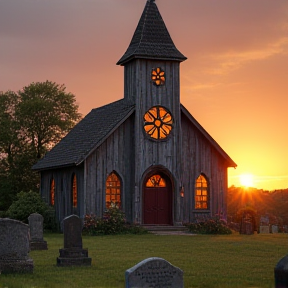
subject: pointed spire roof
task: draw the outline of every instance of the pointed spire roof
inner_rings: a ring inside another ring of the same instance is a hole
[[[153,0],[147,0],[147,2],[143,12],[133,36],[130,44],[127,50],[120,60],[117,63],[117,65],[123,65],[133,59],[138,58],[146,59],[163,60],[172,60],[181,62],[187,59],[176,47],[173,42],[168,31],[164,22],[160,14],[156,4]]]

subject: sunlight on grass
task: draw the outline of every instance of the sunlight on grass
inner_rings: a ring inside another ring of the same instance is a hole
[[[256,234],[252,236],[235,234],[222,236],[201,235],[185,236],[134,235],[104,236],[91,237],[87,236],[83,237],[83,248],[88,248],[92,263],[92,267],[56,267],[56,259],[59,255],[59,249],[63,247],[63,234],[45,234],[44,238],[48,243],[48,251],[33,251],[29,253],[34,262],[34,274],[0,275],[0,287],[19,288],[39,288],[50,287],[54,288],[87,287],[125,287],[125,271],[144,259],[151,257],[159,257],[163,258],[184,271],[184,288],[194,287],[205,288],[257,287],[270,288],[274,286],[274,268],[276,264],[288,251],[288,234],[274,234],[266,235]]]

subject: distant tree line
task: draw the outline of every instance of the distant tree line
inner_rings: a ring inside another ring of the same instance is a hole
[[[288,188],[286,189],[270,191],[266,191],[261,189],[252,188],[248,188],[238,187],[233,186],[228,188],[228,196],[227,200],[228,210],[228,221],[233,222],[240,223],[241,212],[245,209],[250,209],[254,211],[256,216],[257,223],[259,226],[260,217],[265,216],[269,218],[270,224],[276,224],[280,226],[288,225]]]
[[[39,191],[39,176],[37,172],[32,171],[31,167],[66,134],[79,120],[81,116],[78,112],[78,107],[74,95],[65,91],[67,87],[49,81],[33,83],[16,92],[10,91],[0,92],[0,211],[6,211],[15,199],[17,194],[22,191]]]

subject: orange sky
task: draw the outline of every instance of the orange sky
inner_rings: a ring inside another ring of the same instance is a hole
[[[229,168],[229,185],[239,186],[239,174],[249,173],[254,175],[254,187],[272,190],[288,187],[288,4],[287,0],[156,0],[157,5],[176,46],[189,59],[181,64],[181,102],[220,145],[238,165],[237,169]],[[119,99],[123,97],[123,67],[115,65],[127,48],[147,0],[10,0],[0,2],[0,91],[12,90],[16,91],[33,82],[50,80],[60,84],[65,84],[68,91],[76,95],[81,114],[85,115],[92,109]]]

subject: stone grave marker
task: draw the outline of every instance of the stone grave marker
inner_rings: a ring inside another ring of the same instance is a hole
[[[72,215],[67,217],[63,220],[64,240],[64,248],[59,250],[60,255],[57,259],[57,266],[91,266],[91,259],[88,255],[88,249],[82,249],[82,223],[80,218],[76,215]]]
[[[278,225],[272,225],[271,227],[271,231],[273,234],[278,233]]]
[[[262,234],[269,234],[270,233],[269,228],[269,226],[264,225],[266,226],[262,225],[259,227],[259,233]]]
[[[46,250],[48,249],[46,240],[45,242],[43,238],[43,216],[37,213],[33,213],[28,217],[30,232],[30,246],[31,250]]]
[[[125,276],[126,288],[135,288],[139,287],[144,288],[152,287],[163,288],[184,288],[183,275],[183,271],[177,267],[174,266],[164,259],[156,257],[151,257],[153,258],[148,258],[135,265],[135,266],[125,271]]]
[[[275,288],[288,288],[288,254],[281,259],[279,261],[276,265],[274,269]]]
[[[34,266],[33,260],[30,258],[28,254],[30,250],[29,235],[29,226],[19,221],[7,218],[0,218],[0,274],[11,273],[32,273]]]

